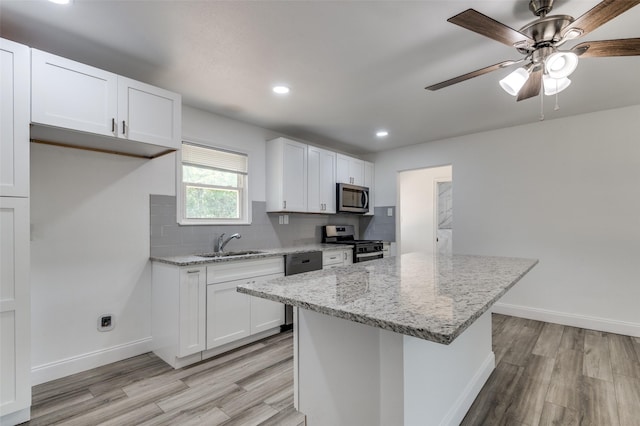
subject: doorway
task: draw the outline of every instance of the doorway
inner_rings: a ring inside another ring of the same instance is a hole
[[[452,165],[443,166],[398,172],[398,241],[400,254],[418,251],[432,253],[451,253],[453,246],[453,207],[452,198],[453,192]]]

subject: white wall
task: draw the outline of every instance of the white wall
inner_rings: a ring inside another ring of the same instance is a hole
[[[401,254],[417,251],[433,253],[435,249],[435,232],[436,226],[435,197],[435,179],[446,180],[451,180],[452,176],[451,166],[440,166],[407,171],[401,171],[398,175],[399,200],[397,217],[400,222],[399,231],[399,248]]]
[[[640,335],[640,284],[640,140],[640,105],[630,107],[541,122],[383,152],[374,156],[376,167],[376,199],[378,206],[395,204],[397,171],[446,164],[453,164],[455,252],[539,258],[541,262],[502,299],[503,310],[516,314],[563,323]]]
[[[39,383],[148,351],[151,337],[151,284],[149,256],[150,237],[149,212],[149,194],[175,195],[175,154],[149,160],[36,144],[32,144],[31,173],[31,210],[32,232],[31,255],[32,309],[32,367],[34,384]],[[185,107],[183,111],[183,135],[187,138],[204,143],[208,142],[242,150],[250,154],[251,199],[264,202],[266,130],[191,108]],[[115,314],[115,329],[109,332],[97,332],[97,318],[102,313]]]

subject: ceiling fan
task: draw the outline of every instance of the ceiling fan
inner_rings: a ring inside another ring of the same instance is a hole
[[[504,61],[424,88],[433,91],[500,69],[521,63],[525,64],[500,81],[500,84],[507,93],[517,97],[517,101],[537,96],[543,87],[546,95],[553,95],[565,89],[571,83],[567,77],[576,69],[578,58],[628,56],[640,56],[640,38],[633,38],[582,42],[567,50],[558,49],[566,42],[585,35],[640,3],[640,0],[604,0],[577,19],[567,15],[548,15],[553,6],[554,0],[529,0],[529,8],[538,18],[517,31],[473,9],[469,9],[448,19],[452,23],[517,49],[525,57],[521,59]]]

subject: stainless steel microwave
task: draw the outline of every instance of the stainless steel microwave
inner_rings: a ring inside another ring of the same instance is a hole
[[[337,212],[362,213],[369,213],[369,188],[360,186],[342,183],[337,183]]]

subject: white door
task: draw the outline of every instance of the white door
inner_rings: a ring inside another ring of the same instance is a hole
[[[205,333],[206,321],[205,296],[206,282],[205,278],[206,268],[189,268],[180,270],[179,315],[179,339],[178,356],[182,357],[205,350]]]
[[[175,93],[124,77],[118,76],[118,126],[119,132],[118,137],[123,137],[132,140],[178,149],[181,136],[181,97]]]
[[[0,197],[0,416],[26,409],[31,405],[30,318],[29,263],[29,200],[25,198]]]
[[[399,248],[401,254],[412,252],[420,252],[435,253],[437,249],[436,195],[435,195],[436,181],[452,181],[452,166],[446,166],[438,167],[399,172],[398,176],[399,190]]]
[[[323,206],[321,194],[321,169],[320,171],[321,163],[321,149],[309,146],[308,149],[308,160],[307,164],[308,174],[307,212],[318,213],[323,212]]]
[[[250,300],[251,322],[251,334],[257,333],[277,327],[284,324],[284,304],[277,302],[261,298],[249,296]],[[271,275],[263,276],[251,279],[251,283],[260,283],[279,277],[283,276],[283,274],[275,274]]]
[[[250,296],[237,292],[236,287],[240,284],[244,284],[248,280],[235,280],[217,284],[211,284],[207,286],[207,343],[206,348],[209,349],[237,340],[250,335],[251,328],[250,319]]]
[[[301,143],[285,140],[283,150],[284,159],[283,164],[283,192],[284,210],[289,211],[293,211],[306,212],[307,208],[307,145]]]
[[[32,48],[32,122],[109,136],[114,136],[118,133],[117,114],[117,75],[86,65],[40,51]]]
[[[29,197],[29,142],[30,102],[30,54],[29,47],[0,38],[0,196]]]

